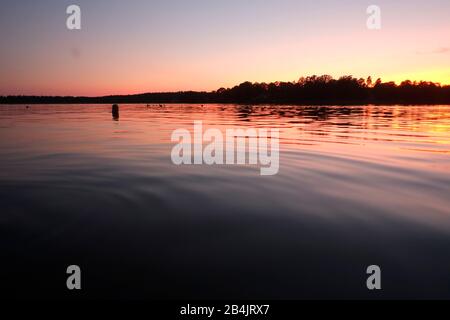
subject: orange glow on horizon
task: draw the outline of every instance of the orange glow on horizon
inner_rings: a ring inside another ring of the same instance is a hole
[[[0,95],[30,95],[87,96],[122,95],[152,92],[197,91],[213,91],[222,87],[229,88],[246,81],[256,82],[297,81],[300,77],[327,74],[337,78],[348,75],[358,78],[381,78],[382,82],[394,81],[398,84],[404,80],[437,82],[450,86],[450,45],[448,41],[450,26],[447,13],[450,4],[432,4],[438,0],[419,1],[413,6],[405,0],[405,4],[415,10],[407,10],[397,2],[383,3],[383,25],[379,31],[367,30],[365,8],[357,3],[336,1],[331,7],[317,2],[287,1],[285,8],[277,1],[269,1],[256,5],[240,2],[198,2],[198,8],[191,4],[182,10],[163,1],[158,9],[149,1],[131,5],[127,2],[111,8],[111,12],[105,15],[106,1],[85,6],[90,18],[79,31],[68,31],[60,20],[65,18],[51,12],[57,8],[50,4],[47,10],[42,10],[42,15],[47,14],[46,19],[37,19],[28,3],[20,4],[21,9],[10,7],[8,11],[20,13],[23,19],[13,19],[14,14],[6,15],[4,23],[9,27],[0,29],[2,35]]]

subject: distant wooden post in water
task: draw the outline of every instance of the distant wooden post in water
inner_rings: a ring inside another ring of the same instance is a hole
[[[119,106],[117,104],[113,104],[112,107],[112,113],[113,119],[117,120],[118,118],[119,120]]]

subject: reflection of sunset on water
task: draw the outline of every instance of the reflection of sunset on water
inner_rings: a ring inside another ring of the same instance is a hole
[[[2,222],[10,229],[27,230],[27,237],[12,238],[4,234],[0,245],[11,243],[21,247],[32,245],[36,252],[49,252],[52,258],[40,264],[46,267],[51,260],[67,258],[66,252],[81,250],[78,258],[88,261],[91,272],[105,273],[103,265],[94,263],[99,256],[103,261],[120,256],[120,261],[139,261],[157,267],[135,271],[135,265],[121,265],[128,274],[136,274],[142,295],[157,295],[169,285],[180,290],[178,281],[159,281],[168,278],[166,256],[184,257],[176,263],[176,272],[191,280],[192,269],[205,270],[190,288],[205,288],[218,273],[227,276],[227,265],[233,262],[233,268],[251,276],[256,267],[265,273],[265,283],[281,291],[279,276],[273,277],[272,268],[281,268],[286,276],[285,283],[293,283],[296,287],[317,288],[318,281],[326,291],[317,294],[339,296],[342,290],[324,285],[338,273],[352,274],[355,265],[362,265],[374,256],[397,275],[423,276],[428,261],[437,259],[450,263],[448,255],[443,256],[450,234],[450,136],[450,106],[328,106],[167,104],[163,105],[120,105],[120,118],[111,119],[111,105],[63,105],[1,106],[0,111],[0,197],[2,201]],[[204,129],[214,128],[224,132],[229,128],[280,128],[280,157],[278,174],[269,177],[260,175],[260,167],[253,165],[207,165],[175,166],[171,159],[173,129],[192,128],[195,120],[202,120]],[[435,271],[427,274],[426,283],[408,283],[408,287],[394,286],[389,296],[401,297],[419,287],[427,297],[440,297],[445,285],[442,281],[449,274]],[[227,253],[204,264],[212,252],[202,249],[206,243]],[[239,285],[234,278],[226,278],[219,286],[232,292]],[[112,256],[102,247],[93,247],[100,237],[109,248],[118,248]],[[322,272],[320,266],[333,261],[334,273]],[[299,298],[307,294],[286,290],[284,297]],[[19,267],[11,259],[12,280]],[[360,292],[345,282],[349,295]],[[422,258],[411,266],[412,253]],[[307,279],[298,274],[300,268],[306,269]],[[93,292],[115,294],[98,287]],[[286,273],[284,265],[291,265],[295,271]],[[258,284],[259,278],[245,278]],[[230,262],[229,255],[235,255],[236,259]],[[345,257],[346,264],[336,263]],[[254,248],[264,248],[261,254]]]

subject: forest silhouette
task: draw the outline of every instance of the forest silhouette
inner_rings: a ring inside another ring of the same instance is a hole
[[[407,80],[398,85],[394,82],[382,82],[380,78],[374,82],[370,76],[366,79],[349,76],[342,76],[338,80],[328,75],[301,77],[297,82],[283,82],[261,83],[244,82],[232,88],[221,88],[215,91],[207,92],[186,91],[172,92],[159,92],[128,95],[114,95],[97,97],[67,96],[0,96],[0,104],[37,104],[118,103],[227,103],[272,104],[317,104],[321,105],[328,104],[348,105],[359,104],[450,104],[450,85],[443,86],[438,83],[423,81],[418,82]]]

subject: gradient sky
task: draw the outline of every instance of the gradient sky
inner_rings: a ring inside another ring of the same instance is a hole
[[[197,90],[215,90],[221,87],[229,87],[247,80],[254,82],[295,81],[301,76],[327,74],[337,77],[341,75],[381,77],[383,81],[426,80],[450,84],[450,0],[333,0],[304,1],[300,0],[105,0],[2,0],[0,15],[0,94],[77,95],[90,95],[123,94],[156,91]],[[82,30],[72,32],[66,28],[66,6],[78,3],[82,12]],[[380,5],[382,12],[382,29],[377,32],[366,29],[366,7],[372,4]]]

